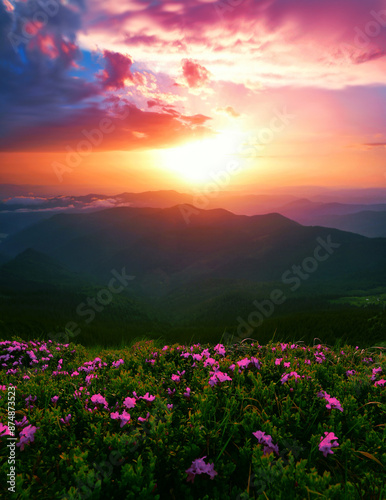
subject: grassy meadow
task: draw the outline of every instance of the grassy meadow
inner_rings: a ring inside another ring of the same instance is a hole
[[[15,465],[15,494],[11,493],[5,480],[0,485],[0,496],[4,498],[61,500],[90,499],[250,499],[381,499],[386,497],[385,471],[386,449],[384,373],[386,369],[384,348],[376,346],[366,348],[337,342],[332,346],[316,343],[270,341],[263,345],[251,340],[234,343],[170,345],[158,340],[141,340],[120,348],[86,347],[79,344],[59,344],[51,341],[14,339],[0,341],[0,435],[1,477],[10,473],[8,442],[13,433],[16,438]],[[8,411],[10,386],[15,386],[15,417]]]

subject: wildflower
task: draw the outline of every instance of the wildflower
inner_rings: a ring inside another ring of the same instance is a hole
[[[51,398],[51,402],[54,404],[56,404],[57,400],[58,402],[59,396],[55,396]]]
[[[191,391],[189,387],[187,387],[185,392],[183,394],[184,397],[189,398],[190,398],[190,393]]]
[[[117,412],[111,413],[110,415],[112,419],[117,419],[121,421],[120,425],[121,429],[126,423],[130,421],[131,417],[130,414],[129,414],[124,410],[121,415]]]
[[[324,391],[320,391],[317,395],[318,397],[323,398],[327,401],[326,408],[331,409],[335,408],[343,412],[343,409],[340,402],[335,398],[330,396],[329,394]]]
[[[340,402],[335,398],[326,398],[328,402],[329,403],[325,406],[329,409],[335,408],[343,412],[343,409]]]
[[[136,400],[137,399],[128,397],[124,400],[123,404],[125,407],[129,409],[134,408],[134,407],[136,404]]]
[[[173,395],[176,391],[176,389],[171,390],[169,387],[167,390],[169,396]]]
[[[219,355],[224,356],[225,356],[226,352],[225,348],[222,344],[218,344],[214,347],[214,351],[216,351]]]
[[[142,399],[143,399],[149,402],[153,401],[155,398],[155,396],[153,395],[149,395],[149,392],[148,392],[143,396],[139,398]]]
[[[34,403],[37,399],[37,397],[35,396],[29,395],[25,400],[29,409],[32,409],[33,407],[32,403]]]
[[[91,401],[94,403],[103,404],[105,408],[108,408],[108,404],[105,398],[99,394],[98,394],[91,396]]]
[[[30,378],[27,374],[23,375],[22,379],[23,378],[25,380],[29,380]]]
[[[251,357],[251,362],[256,368],[260,369],[261,367],[260,363],[258,359],[254,357]]]
[[[287,373],[282,375],[281,379],[281,383],[283,384],[287,382],[289,378],[293,377],[296,379],[301,378],[300,375],[298,375],[296,371],[292,371],[294,372]]]
[[[23,416],[23,419],[20,421],[16,421],[15,419],[15,425],[18,427],[23,427],[29,424],[29,422],[26,417],[27,416]]]
[[[304,363],[310,365],[311,365],[311,361],[307,359],[305,359]]]
[[[375,382],[374,385],[374,387],[379,386],[380,386],[384,387],[386,382],[386,380],[384,379],[380,379],[380,380]]]
[[[204,363],[204,367],[208,366],[209,364],[210,366],[217,365],[218,367],[218,362],[213,358],[210,357],[206,359]]]
[[[147,421],[150,416],[150,414],[148,411],[147,414],[145,418],[141,417],[138,417],[138,421],[143,422]]]
[[[276,366],[279,366],[280,365],[282,360],[284,359],[282,358],[276,358],[275,363]]]
[[[173,407],[173,404],[167,404],[167,408],[170,409],[174,408]]]
[[[11,435],[11,434],[7,425],[0,423],[0,436],[2,436]]]
[[[16,446],[20,446],[20,450],[23,451],[25,445],[29,445],[30,443],[34,441],[34,434],[39,428],[38,426],[38,428],[34,426],[29,425],[23,429],[20,433],[20,442],[16,444]]]
[[[255,431],[257,432],[252,433],[258,440],[259,444],[264,444],[264,451],[263,455],[265,456],[273,452],[275,452],[278,456],[279,454],[278,444],[274,445],[272,441],[272,437],[269,435],[265,435],[265,432],[259,431]]]
[[[120,366],[120,365],[124,363],[124,360],[122,359],[120,359],[116,361],[113,361],[112,366],[116,368]]]
[[[218,474],[214,469],[214,463],[208,464],[204,463],[205,455],[203,458],[197,459],[193,461],[191,467],[185,471],[188,475],[187,482],[191,481],[193,483],[196,474],[201,474],[205,473],[209,475],[212,480]]]
[[[237,365],[240,367],[238,368],[244,369],[248,367],[251,361],[247,358],[245,358],[237,362]]]
[[[377,367],[379,368],[373,368],[372,371],[372,375],[371,379],[373,382],[376,378],[377,374],[382,372],[382,367]]]
[[[283,365],[285,368],[289,368],[291,364],[290,362],[284,362]]]
[[[323,435],[320,439],[319,450],[323,453],[324,457],[327,457],[327,454],[334,454],[331,449],[339,446],[339,444],[337,440],[338,439],[334,434],[333,432],[324,432],[325,436],[323,439]]]
[[[222,383],[223,382],[228,381],[232,381],[232,380],[227,374],[220,371],[214,371],[216,372],[212,372],[211,371],[212,375],[209,380],[209,385],[212,387],[217,384],[218,381]]]
[[[71,414],[68,414],[64,419],[62,418],[61,417],[60,422],[62,422],[62,423],[67,425],[71,419],[72,418]]]

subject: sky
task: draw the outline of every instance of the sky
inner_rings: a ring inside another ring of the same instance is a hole
[[[0,0],[0,184],[56,186],[58,190],[137,192],[157,189],[204,190],[211,182],[223,189],[242,190],[285,186],[386,187],[386,0],[64,0]]]

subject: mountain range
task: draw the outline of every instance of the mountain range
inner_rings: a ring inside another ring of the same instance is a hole
[[[235,214],[223,209],[202,210],[187,204],[165,208],[118,207],[79,213],[60,213],[40,221],[2,240],[0,256],[0,313],[8,333],[23,331],[45,332],[49,329],[59,330],[74,316],[79,322],[79,313],[85,314],[87,309],[79,309],[79,305],[99,297],[111,305],[101,307],[99,321],[82,327],[83,334],[95,336],[98,331],[102,341],[111,329],[123,336],[155,331],[176,332],[180,335],[212,335],[228,325],[235,328],[240,318],[248,318],[256,306],[269,300],[278,302],[274,316],[263,324],[268,336],[278,324],[282,331],[303,333],[303,329],[312,324],[314,329],[340,335],[349,328],[365,332],[368,316],[358,316],[351,310],[338,314],[328,305],[331,298],[383,289],[386,281],[386,238],[369,238],[350,232],[318,226],[305,226],[278,213],[248,216]],[[279,323],[282,314],[289,316],[288,324]],[[113,277],[116,283],[110,288]]]
[[[190,204],[202,209],[211,209],[222,208],[239,215],[260,215],[276,212],[304,225],[317,225],[349,231],[369,237],[384,237],[386,233],[385,219],[386,215],[386,203],[345,203],[317,201],[317,197],[313,199],[299,198],[290,194],[262,194],[256,195],[222,191],[217,192],[211,197],[204,194],[196,194],[182,193],[171,191],[152,191],[140,193],[123,193],[111,196],[100,194],[93,194],[77,196],[56,196],[52,197],[36,196],[17,196],[3,199],[0,205],[0,233],[7,236],[15,234],[21,230],[53,215],[63,213],[86,213],[99,211],[105,208],[122,207],[126,206],[135,207],[170,208],[177,205]]]

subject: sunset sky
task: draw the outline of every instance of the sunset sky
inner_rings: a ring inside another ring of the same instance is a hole
[[[74,186],[89,191],[141,191],[155,189],[199,189],[213,179],[223,179],[227,189],[310,185],[345,187],[386,187],[386,0],[83,0],[0,0],[0,183],[56,186],[64,191]]]

